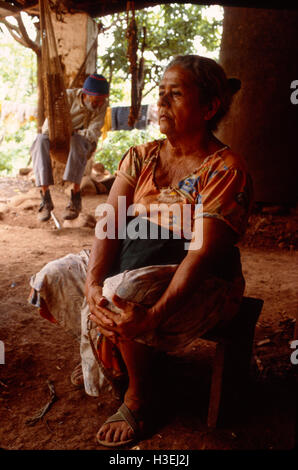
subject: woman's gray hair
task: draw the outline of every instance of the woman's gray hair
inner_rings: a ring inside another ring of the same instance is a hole
[[[220,105],[216,113],[208,122],[209,129],[213,131],[217,129],[218,124],[222,118],[226,115],[229,110],[232,100],[233,95],[240,89],[241,85],[240,80],[234,78],[228,79],[222,67],[212,59],[196,55],[181,55],[174,58],[167,66],[165,71],[174,66],[179,66],[187,70],[191,71],[194,76],[196,85],[197,85],[200,91],[200,103],[204,105],[211,104],[214,98],[216,97],[220,100]]]

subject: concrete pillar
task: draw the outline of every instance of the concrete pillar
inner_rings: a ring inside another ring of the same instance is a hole
[[[224,21],[220,60],[228,76],[240,78],[242,82],[242,88],[235,97],[231,111],[222,124],[217,135],[223,141],[245,157],[254,181],[255,193],[255,200],[268,203],[291,203],[297,201],[298,147],[298,104],[291,104],[291,83],[298,78],[298,12],[294,11],[229,7],[224,9]]]

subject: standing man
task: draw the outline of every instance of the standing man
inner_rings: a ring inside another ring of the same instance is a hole
[[[102,75],[96,74],[92,74],[85,81],[82,89],[70,89],[66,90],[70,106],[70,113],[72,122],[73,132],[70,143],[70,149],[63,177],[63,180],[72,182],[71,199],[63,214],[63,219],[75,219],[79,214],[81,210],[81,200],[80,185],[87,161],[95,150],[104,123],[105,115],[108,103],[109,89],[109,85],[106,79]],[[38,134],[30,150],[31,152],[36,185],[42,188],[40,192],[42,200],[39,210],[38,218],[41,222],[48,220],[54,207],[51,197],[49,186],[54,184],[50,154],[50,144],[48,134],[48,121],[46,119],[43,125],[41,134]]]

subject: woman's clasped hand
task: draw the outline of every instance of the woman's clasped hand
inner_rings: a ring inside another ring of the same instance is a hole
[[[116,306],[119,311],[116,313],[111,310],[107,307],[108,303],[107,299],[100,294],[101,288],[98,288],[98,295],[93,297],[92,307],[90,309],[91,314],[89,318],[97,325],[97,330],[113,342],[130,340],[147,332],[154,329],[156,325],[154,321],[154,317],[151,309],[146,308],[139,304],[122,299],[116,295],[113,296],[112,301],[113,305]]]

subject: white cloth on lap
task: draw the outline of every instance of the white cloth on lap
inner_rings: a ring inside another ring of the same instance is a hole
[[[98,396],[104,383],[104,377],[99,367],[91,347],[88,335],[88,316],[90,312],[84,293],[89,251],[83,250],[78,255],[70,254],[47,264],[42,270],[31,278],[30,285],[37,293],[36,298],[40,297],[44,299],[50,312],[60,325],[72,333],[79,339],[85,390],[88,395]],[[180,310],[169,316],[167,320],[161,323],[157,329],[139,337],[135,340],[172,354],[179,354],[195,340],[220,323],[229,320],[237,313],[244,291],[244,278],[240,276],[232,281],[228,281],[215,277],[203,281],[184,304]],[[149,306],[154,304],[162,295],[166,289],[179,265],[160,265],[158,266],[149,266],[121,273],[106,279],[103,286],[103,294],[109,301],[109,307],[117,313],[118,309],[111,303],[114,293],[123,299]],[[95,326],[89,331],[94,344],[98,334]],[[37,301],[35,305],[39,306]]]

